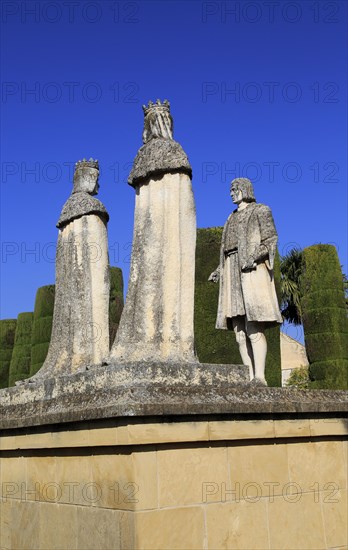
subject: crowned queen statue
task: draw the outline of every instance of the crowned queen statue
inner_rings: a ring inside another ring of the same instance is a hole
[[[84,160],[76,162],[75,168],[72,194],[63,207],[57,226],[59,230],[56,258],[56,285],[52,332],[48,354],[42,367],[28,382],[34,382],[47,378],[74,373],[87,367],[100,365],[107,359],[109,351],[109,268],[107,230],[108,214],[103,204],[93,196],[98,192],[99,165],[97,160]]]

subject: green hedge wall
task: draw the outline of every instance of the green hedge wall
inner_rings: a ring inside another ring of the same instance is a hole
[[[347,382],[348,368],[348,321],[343,286],[342,272],[336,249],[333,245],[314,245],[303,250],[303,273],[301,281],[301,304],[303,315],[303,325],[307,355],[310,365],[309,370],[312,388],[319,388],[346,389],[348,386]]]
[[[209,275],[216,269],[219,264],[219,260],[222,231],[222,227],[197,229],[196,259],[195,286],[194,329],[196,351],[200,362],[205,363],[241,364],[241,360],[237,343],[233,331],[217,330],[215,327],[218,303],[219,285],[208,281]]]
[[[9,371],[14,344],[17,319],[5,319],[0,321],[0,389],[3,388],[8,387],[9,383]]]
[[[265,375],[268,385],[275,387],[281,387],[282,383],[281,362],[280,331],[281,325],[278,325],[266,328],[265,333],[267,340],[267,346],[268,344],[267,353]],[[279,305],[281,302],[281,283],[280,260],[279,254],[277,250],[274,265],[274,279]]]
[[[195,295],[194,327],[196,351],[200,362],[230,364],[241,364],[241,359],[233,331],[217,330],[215,327],[218,303],[219,285],[208,281],[209,274],[215,270],[219,263],[220,247],[223,227],[197,229]],[[266,366],[266,378],[269,386],[281,386],[280,332],[280,327],[266,329],[266,334],[268,345],[268,350]],[[275,279],[279,290],[280,279],[279,256],[276,257]]]
[[[36,295],[31,338],[31,357],[30,376],[33,376],[42,366],[46,358],[48,351],[52,328],[53,315],[55,291],[55,285],[48,285],[38,288]]]
[[[119,324],[120,319],[123,308],[124,302],[123,291],[124,287],[123,282],[123,278],[122,269],[115,267],[110,267],[110,291],[109,314],[110,348],[114,341]]]
[[[33,318],[33,312],[25,312],[18,315],[15,336],[14,346],[9,371],[9,385],[14,386],[16,381],[26,378],[30,375],[31,353],[31,338]]]
[[[33,375],[40,369],[46,358],[51,337],[54,302],[55,285],[49,285],[38,289],[36,296],[34,313],[19,313],[16,335],[8,330],[17,320],[0,320],[2,333],[0,351],[0,379],[4,385],[0,387],[7,387],[8,383],[13,386],[16,381]],[[123,277],[121,268],[110,267],[110,295],[109,314],[110,344],[112,344],[115,337],[124,303],[123,294]],[[7,340],[12,340],[12,344],[8,346]]]

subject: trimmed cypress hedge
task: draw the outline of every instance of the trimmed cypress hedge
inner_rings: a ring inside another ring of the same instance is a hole
[[[346,389],[348,385],[348,321],[344,294],[342,273],[336,249],[333,245],[314,245],[303,250],[303,273],[301,281],[301,302],[306,349],[310,365],[309,370],[312,388],[319,388]]]
[[[219,285],[208,281],[209,276],[219,264],[220,258],[220,249],[223,227],[197,229],[196,262],[195,295],[194,327],[196,351],[200,362],[230,364],[241,364],[241,359],[237,342],[233,331],[215,329],[218,304]],[[266,365],[266,378],[269,386],[281,386],[280,332],[280,326],[265,329],[268,345],[268,351]],[[277,255],[275,266],[275,275],[276,287],[280,287],[279,255]]]
[[[282,383],[281,362],[280,333],[280,325],[279,324],[266,329],[265,334],[267,341],[267,353],[265,375],[268,385],[274,387],[281,387]],[[279,254],[277,250],[274,263],[274,276],[275,286],[279,305],[281,302],[281,283],[280,260]]]
[[[9,381],[9,371],[15,338],[16,324],[17,323],[16,319],[5,319],[0,321],[0,389],[8,387]]]
[[[320,306],[316,310],[314,307],[306,309],[303,314],[303,322],[307,327],[307,334],[332,333],[340,332],[342,326],[344,328],[347,318],[347,313],[346,309],[338,306],[331,306],[327,303]],[[321,310],[324,308],[326,312],[325,316],[322,315]],[[330,315],[330,310],[332,310],[333,315]]]
[[[52,328],[53,315],[55,291],[55,285],[48,285],[38,288],[36,295],[31,340],[31,357],[30,376],[33,376],[42,366],[46,358],[48,351]]]
[[[123,308],[124,303],[123,290],[124,289],[123,282],[123,276],[121,268],[114,267],[110,267],[110,290],[109,313],[109,321],[110,343],[110,348],[114,341],[119,324],[120,319]]]
[[[213,228],[197,229],[196,258],[195,286],[194,328],[195,344],[197,354],[200,362],[205,363],[241,364],[241,360],[237,343],[233,332],[225,330],[217,330],[215,327],[218,303],[219,285],[208,281],[208,276],[219,266],[220,249],[222,233],[222,227],[217,227]]]
[[[337,307],[342,309],[342,290],[338,284],[338,288],[330,288],[317,291],[314,289],[311,290],[310,294],[306,294],[301,297],[301,305],[304,311],[305,312],[309,310],[324,307],[326,307],[329,302],[331,307]]]
[[[30,373],[31,355],[31,338],[33,318],[33,312],[26,312],[18,314],[15,336],[14,346],[9,371],[9,385],[14,386],[16,381],[21,380],[28,377]]]

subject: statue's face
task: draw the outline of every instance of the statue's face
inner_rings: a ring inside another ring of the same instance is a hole
[[[85,178],[86,186],[88,187],[87,192],[88,192],[92,195],[96,195],[98,193],[99,187],[99,181],[98,183],[99,176],[99,172],[97,169],[91,168],[87,171],[89,172],[86,171]]]
[[[78,174],[74,181],[74,187],[75,191],[83,191],[95,196],[98,192],[99,188],[98,177],[99,179],[99,171],[94,168],[85,168],[78,171]]]
[[[143,138],[143,142],[146,143],[153,138],[157,138],[172,139],[173,125],[171,117],[169,113],[161,112],[152,112],[145,117],[144,125]]]
[[[234,184],[231,187],[230,193],[233,203],[238,204],[242,202],[243,198],[243,196],[242,191],[238,185]]]

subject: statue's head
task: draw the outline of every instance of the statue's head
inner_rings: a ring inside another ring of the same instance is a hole
[[[243,201],[248,202],[255,202],[256,200],[254,194],[253,186],[251,181],[247,178],[241,178],[237,178],[232,181],[230,188],[230,192],[233,202],[237,204]]]
[[[151,101],[149,101],[148,106],[143,105],[144,117],[143,143],[146,143],[154,138],[173,139],[173,120],[170,113],[170,103],[165,99],[162,104],[158,98],[155,104]]]
[[[81,192],[85,192],[95,196],[98,193],[99,187],[98,179],[99,175],[99,165],[98,160],[93,160],[91,157],[89,160],[83,159],[82,161],[78,161],[75,165],[75,169],[73,181],[73,193]]]

